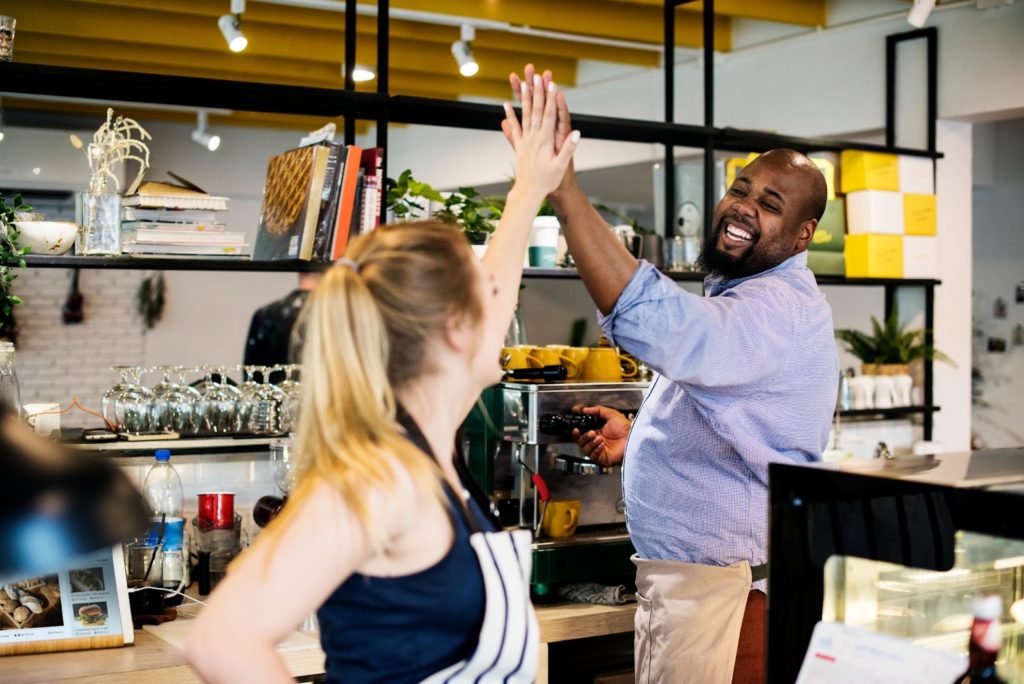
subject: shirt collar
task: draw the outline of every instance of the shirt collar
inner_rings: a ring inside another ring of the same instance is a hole
[[[806,268],[808,256],[806,250],[794,255],[771,269],[747,276],[731,279],[725,279],[721,274],[709,274],[704,281],[704,288],[707,296],[716,296],[744,282],[755,279],[780,270],[789,270],[801,268]]]

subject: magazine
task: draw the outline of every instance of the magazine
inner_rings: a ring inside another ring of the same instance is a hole
[[[74,559],[64,571],[23,579],[0,587],[0,655],[123,646],[134,641],[122,549],[118,545]]]

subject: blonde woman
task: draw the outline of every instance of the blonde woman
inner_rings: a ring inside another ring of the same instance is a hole
[[[329,682],[534,681],[539,637],[528,594],[529,534],[499,532],[481,503],[468,494],[469,483],[454,454],[456,432],[482,389],[500,380],[499,352],[515,305],[528,232],[543,199],[561,180],[580,135],[573,131],[554,153],[557,89],[552,85],[524,97],[521,125],[509,104],[503,125],[516,140],[516,182],[484,260],[478,261],[459,230],[435,223],[389,225],[356,240],[310,298],[304,354],[303,410],[297,438],[304,461],[298,486],[280,518],[236,562],[199,617],[187,647],[186,657],[207,682],[291,682],[274,646],[317,607]]]

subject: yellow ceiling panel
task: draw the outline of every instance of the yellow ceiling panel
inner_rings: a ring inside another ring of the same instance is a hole
[[[747,0],[715,0],[715,14],[729,17],[785,23],[808,26],[825,26],[827,18],[826,0],[771,0],[767,1]],[[680,5],[678,10],[683,12],[698,13],[703,11],[703,3],[698,1]],[[644,5],[662,7],[664,0],[617,0],[626,4]]]

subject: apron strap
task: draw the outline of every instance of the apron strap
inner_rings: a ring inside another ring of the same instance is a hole
[[[468,527],[471,533],[491,532],[502,529],[492,503],[466,467],[462,447],[461,433],[456,436],[454,464],[461,483],[482,514],[483,520],[468,508],[468,501],[464,501],[445,479],[441,478],[442,487],[453,501],[453,504]],[[437,458],[421,429],[403,407],[399,404],[396,417],[398,423],[403,427],[410,442],[437,463]]]

